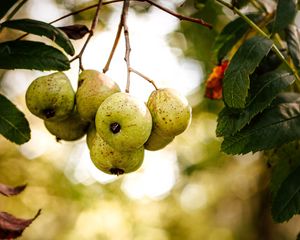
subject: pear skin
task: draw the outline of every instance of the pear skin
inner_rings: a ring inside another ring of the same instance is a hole
[[[54,122],[45,120],[44,122],[45,126],[47,129],[51,134],[56,136],[57,140],[73,141],[77,140],[81,138],[85,135],[87,131],[89,126],[89,122],[85,121],[82,120],[77,112],[75,110],[75,112],[71,114],[68,118],[61,121]]]
[[[90,150],[90,156],[92,161],[98,169],[108,174],[120,175],[125,173],[129,173],[135,171],[142,165],[144,157],[144,150],[143,146],[133,151],[125,152],[120,152],[113,148],[102,139],[99,134],[96,134],[92,143]]]
[[[27,106],[30,112],[36,116],[45,120],[52,121],[59,121],[65,119],[72,113],[74,106],[75,97],[75,93],[67,76],[62,72],[56,72],[49,75],[40,77],[36,79],[31,83],[26,92],[25,98]]]
[[[95,120],[96,129],[100,136],[112,147],[119,151],[131,151],[140,148],[146,142],[150,135],[152,127],[152,120],[151,115],[145,103],[126,93],[120,93],[116,93],[107,98],[100,106],[97,112]]]
[[[176,91],[176,90],[168,88],[162,88],[164,89],[159,89],[152,92],[148,100],[147,105],[151,113],[153,121],[153,130],[161,136],[168,137],[173,137],[181,133],[186,130],[189,125],[191,121],[191,108],[186,98]]]
[[[116,92],[120,92],[120,88],[114,81],[104,74],[99,72],[95,70],[85,70],[80,73],[78,81],[78,88],[76,94],[76,103],[77,109],[82,119],[89,121],[94,121],[95,116],[98,109],[102,102],[109,96]]]
[[[144,148],[147,150],[152,151],[156,151],[162,149],[168,145],[168,144],[172,142],[175,137],[165,137],[160,135],[154,131],[152,131],[150,135],[150,136],[147,141],[144,145]]]
[[[87,133],[86,138],[86,142],[89,149],[91,149],[91,147],[93,144],[94,138],[95,140],[96,132],[96,128],[94,122],[92,122],[89,127]]]

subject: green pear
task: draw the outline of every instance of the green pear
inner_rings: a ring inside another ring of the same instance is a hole
[[[90,150],[90,156],[92,161],[98,169],[104,172],[109,174],[120,175],[124,173],[129,173],[134,171],[138,169],[142,165],[144,157],[144,150],[143,146],[135,150],[126,152],[120,152],[113,148],[102,139],[98,133],[94,137]]]
[[[83,137],[87,131],[89,126],[89,122],[85,121],[82,120],[79,115],[77,111],[74,111],[68,118],[61,121],[56,121],[56,122],[45,120],[44,122],[45,126],[50,133],[56,136],[57,140],[59,140],[72,141],[77,140]]]
[[[162,136],[157,133],[154,131],[152,131],[147,141],[144,145],[144,148],[147,150],[152,151],[156,151],[161,149],[168,145],[168,144],[172,142],[175,137],[168,137]]]
[[[95,116],[98,109],[102,102],[109,96],[116,92],[120,92],[119,86],[111,79],[107,76],[95,70],[85,70],[80,73],[78,81],[78,88],[76,94],[76,103],[77,109],[82,119],[90,121],[94,121]]]
[[[56,72],[49,75],[40,77],[36,79],[31,83],[26,92],[26,104],[31,113],[42,119],[52,121],[59,121],[67,118],[72,112],[74,107],[75,97],[75,93],[67,76],[62,72]]]
[[[148,100],[147,105],[151,113],[153,121],[153,130],[161,136],[168,137],[173,137],[183,132],[189,125],[191,121],[191,108],[186,98],[176,91],[176,90],[168,88],[162,88],[164,89],[159,89],[152,92]]]
[[[89,149],[91,149],[91,147],[93,144],[94,138],[95,140],[96,132],[96,128],[94,122],[92,122],[89,127],[87,133],[86,138],[86,142]]]
[[[112,147],[119,151],[131,151],[139,148],[146,142],[150,135],[152,127],[152,120],[151,115],[145,103],[133,97],[127,93],[116,93],[107,98],[100,106],[97,112],[95,120],[96,128],[97,131],[104,140]]]

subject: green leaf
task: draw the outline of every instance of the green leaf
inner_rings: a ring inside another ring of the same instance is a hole
[[[41,36],[44,36],[48,38],[56,43],[61,47],[70,55],[74,55],[75,51],[73,46],[67,35],[64,32],[57,28],[47,23],[31,19],[17,19],[19,20],[15,20],[7,21],[1,24],[2,27],[5,27],[20,30],[29,33]]]
[[[240,130],[249,123],[252,118],[269,106],[272,101],[277,95],[280,92],[285,89],[294,82],[295,78],[293,74],[282,70],[280,71],[269,72],[256,78],[252,79],[251,83],[250,94],[251,97],[247,104],[247,106],[239,111],[230,109],[226,106],[220,113],[218,119],[218,123],[216,132],[218,136],[228,136],[234,134]]]
[[[300,40],[299,33],[298,29],[296,25],[289,25],[285,30],[286,35],[286,39],[289,53],[292,59],[294,65],[297,69],[299,72],[300,68]]]
[[[300,139],[300,94],[289,93],[286,98],[286,94],[280,95],[279,101],[275,99],[270,108],[269,108],[264,111],[251,121],[249,125],[244,128],[239,132],[232,136],[225,137],[221,147],[222,151],[231,154],[244,154],[250,152],[254,152],[262,150],[270,149],[295,140]]]
[[[0,3],[0,19],[2,19],[10,9],[18,0],[1,0]]]
[[[21,111],[17,109],[15,105],[11,102],[4,96],[0,94],[0,134],[1,134],[6,138],[11,141],[16,143],[17,144],[22,144],[30,140],[30,131],[29,124],[24,115]]]
[[[274,24],[273,25],[273,33],[279,32],[280,31],[287,27],[290,24],[294,22],[295,17],[297,13],[297,0],[278,0]]]
[[[0,69],[25,69],[48,70],[57,70],[61,71],[66,70],[70,68],[70,64],[68,58],[61,52],[57,49],[40,42],[26,41],[9,41],[0,43]]]
[[[272,45],[272,41],[268,39],[258,36],[256,36],[246,41],[242,46],[241,46],[233,57],[225,73],[223,81],[223,94],[225,103],[230,107],[235,108],[241,108],[245,107],[246,101],[247,96],[250,83],[249,75],[253,73],[255,69],[263,58],[270,50]]]
[[[217,54],[217,58],[220,62],[228,53],[232,48],[242,37],[250,28],[249,24],[245,22],[242,18],[238,18],[230,22],[224,27],[222,31],[217,37],[213,47],[213,51]],[[262,19],[262,15],[253,13],[254,14],[249,14],[247,15],[252,21],[257,22],[261,20]]]
[[[299,185],[300,179],[300,166],[299,166],[290,173],[288,177],[284,180],[276,194],[273,199],[272,206],[272,215],[274,220],[278,222],[283,222],[288,220],[294,215],[300,213],[300,183]]]

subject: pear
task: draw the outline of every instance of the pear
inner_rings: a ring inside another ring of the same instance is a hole
[[[156,151],[161,149],[168,145],[168,144],[172,142],[175,137],[168,137],[162,136],[157,133],[154,131],[152,131],[147,141],[144,145],[144,148],[147,150],[152,151]]]
[[[100,106],[96,114],[95,122],[97,131],[104,140],[112,147],[119,151],[131,151],[139,148],[146,142],[150,135],[152,127],[152,120],[151,115],[145,103],[133,97],[127,93],[116,93],[107,98]]]
[[[92,122],[89,126],[86,137],[86,142],[89,149],[91,149],[91,147],[93,144],[94,138],[95,140],[96,132],[96,128],[94,122]]]
[[[67,76],[62,72],[56,72],[49,75],[43,76],[36,79],[31,83],[26,92],[26,104],[31,113],[42,119],[52,121],[59,121],[65,119],[72,113],[74,106],[75,97],[75,93]]]
[[[149,97],[147,104],[148,108],[151,113],[153,121],[153,131],[154,131],[161,136],[168,137],[173,137],[183,132],[189,125],[191,121],[191,108],[186,98],[174,89],[164,88],[153,91]]]
[[[102,139],[98,133],[94,137],[90,150],[90,156],[92,161],[98,169],[104,172],[109,174],[120,175],[124,173],[128,173],[136,170],[142,165],[144,157],[144,150],[143,146],[135,150],[126,152],[120,152],[113,148]]]
[[[105,99],[109,96],[116,92],[120,92],[119,86],[111,79],[107,76],[95,70],[85,70],[80,73],[78,81],[78,88],[76,94],[76,101],[77,109],[82,119],[90,121],[94,121],[95,116],[98,108]]]
[[[85,121],[82,120],[79,115],[77,111],[74,111],[68,118],[61,121],[56,121],[56,122],[45,120],[44,122],[45,126],[50,133],[56,136],[57,140],[59,140],[72,141],[77,140],[83,137],[87,131],[89,126],[89,122]]]

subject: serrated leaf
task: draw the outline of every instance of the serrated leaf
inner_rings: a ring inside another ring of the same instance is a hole
[[[0,43],[0,69],[25,69],[48,70],[56,70],[61,71],[70,69],[70,64],[68,58],[61,52],[57,49],[40,42],[28,41],[9,41]]]
[[[47,23],[41,21],[30,19],[16,19],[18,20],[13,20],[4,22],[0,25],[3,27],[19,30],[40,36],[44,36],[48,38],[56,43],[61,47],[70,55],[74,55],[75,51],[73,46],[67,35],[64,32],[57,28]]]
[[[0,239],[14,239],[21,236],[24,230],[40,215],[41,211],[40,209],[33,218],[29,219],[25,219],[17,218],[14,216],[8,213],[4,212],[0,212]]]
[[[225,137],[221,147],[222,151],[229,154],[244,154],[250,152],[256,152],[262,150],[270,149],[295,140],[300,139],[300,94],[292,94],[295,101],[291,102],[280,102],[285,100],[282,97],[278,104],[272,104],[272,106],[264,111],[251,121],[249,125],[248,125],[239,132],[232,136]],[[286,98],[290,100],[293,98]]]
[[[228,53],[233,47],[242,37],[250,28],[249,24],[245,22],[242,18],[238,18],[228,23],[217,37],[213,47],[213,51],[217,54],[217,58],[220,62]],[[248,14],[247,17],[249,17],[253,22],[257,22],[261,20],[262,19],[262,15],[253,13],[254,14]]]
[[[297,13],[297,0],[278,0],[277,3],[277,7],[275,16],[275,20],[273,26],[273,33],[279,32],[280,31],[287,27],[289,24],[293,23],[294,20]]]
[[[72,25],[60,27],[58,28],[61,30],[71,39],[77,40],[83,38],[89,31],[88,27],[87,27],[84,25],[79,24],[75,24],[73,25]]]
[[[9,140],[18,144],[22,144],[30,140],[30,131],[29,124],[24,115],[21,111],[17,109],[15,105],[8,100],[7,98],[0,94],[0,132],[3,136]]]
[[[241,46],[233,57],[225,73],[223,81],[223,94],[225,103],[230,107],[235,108],[241,108],[245,107],[246,99],[248,95],[248,91],[250,83],[249,75],[253,73],[255,69],[263,58],[270,50],[272,45],[272,41],[263,37],[256,36],[246,41],[242,46]]]
[[[285,30],[286,36],[286,40],[288,48],[289,53],[292,59],[294,65],[297,69],[299,72],[300,68],[300,38],[298,29],[296,25],[289,25]]]
[[[10,9],[18,0],[4,0],[0,1],[0,19],[2,19]]]
[[[273,199],[272,204],[272,216],[275,221],[279,222],[283,222],[288,220],[294,215],[300,213],[300,183],[299,185],[300,179],[300,166],[299,166],[290,173],[288,177],[284,180]]]
[[[220,112],[218,119],[218,123],[216,132],[217,136],[228,136],[234,134],[240,130],[249,123],[251,119],[268,107],[274,98],[276,97],[278,93],[285,89],[294,82],[295,78],[293,74],[282,70],[280,71],[269,72],[256,78],[252,79],[251,84],[250,93],[251,97],[247,104],[245,108],[239,111],[230,109],[226,107]]]

